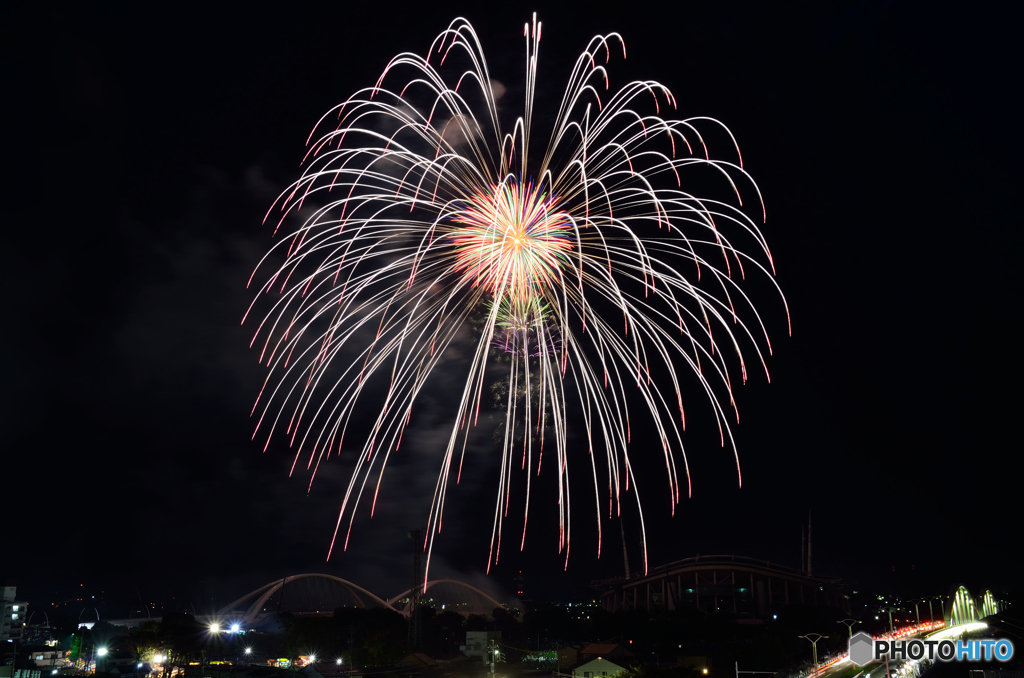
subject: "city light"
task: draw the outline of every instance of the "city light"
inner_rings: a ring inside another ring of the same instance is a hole
[[[214,623],[209,626],[210,633],[218,633],[220,632],[220,628],[219,624],[215,623]]]
[[[238,633],[240,630],[240,625],[237,623],[231,625],[230,629],[232,633]]]
[[[244,651],[245,654],[247,655],[251,655],[252,651],[252,648],[250,647],[246,647]]]
[[[97,655],[101,657],[106,655],[107,653],[107,648],[103,647],[97,649]]]

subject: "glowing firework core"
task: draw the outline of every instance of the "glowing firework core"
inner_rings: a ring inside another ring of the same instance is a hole
[[[539,291],[538,285],[554,288],[560,284],[568,258],[566,254],[574,249],[573,224],[569,215],[557,209],[556,199],[541,192],[539,187],[512,182],[478,191],[470,197],[466,205],[452,218],[452,222],[459,225],[451,232],[450,239],[456,250],[455,271],[463,273],[462,282],[470,286],[479,285],[498,297],[508,296],[524,304]]]

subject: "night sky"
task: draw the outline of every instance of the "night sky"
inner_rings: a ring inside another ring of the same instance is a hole
[[[756,4],[676,3],[666,12],[641,3],[548,7],[498,3],[455,6],[334,3],[329,10],[290,4],[230,13],[206,7],[59,9],[8,5],[3,11],[6,189],[4,378],[1,437],[4,526],[1,570],[42,603],[78,585],[151,598],[227,598],[284,575],[318,571],[336,574],[387,597],[410,586],[409,530],[424,526],[455,396],[439,389],[423,403],[430,415],[387,472],[376,517],[360,512],[348,551],[325,559],[350,466],[332,459],[312,483],[302,466],[289,478],[292,459],[282,435],[263,454],[248,414],[266,373],[240,319],[252,297],[245,282],[273,239],[261,218],[280,191],[298,178],[308,132],[322,114],[377,78],[393,54],[420,52],[458,15],[474,22],[495,78],[510,85],[506,106],[523,91],[522,26],[536,10],[543,25],[536,107],[550,117],[576,57],[595,33],[620,32],[629,55],[610,64],[613,88],[635,78],[658,80],[676,94],[679,118],[705,115],[723,121],[735,136],[768,208],[764,231],[792,317],[791,338],[779,299],[755,291],[773,344],[770,385],[756,370],[736,394],[742,421],[734,427],[744,476],[739,489],[732,452],[720,448],[707,405],[695,400],[686,440],[695,490],[670,517],[659,451],[639,437],[632,450],[648,492],[645,512],[651,566],[698,554],[735,553],[798,567],[802,524],[813,511],[814,571],[882,587],[911,582],[942,594],[950,584],[1018,589],[1019,469],[1020,343],[1017,331],[1020,236],[1018,54],[1012,19],[975,4],[868,2]],[[510,538],[497,568],[484,576],[499,461],[485,424],[462,485],[452,491],[430,572],[509,592],[519,569],[535,599],[585,595],[589,581],[623,573],[619,524],[604,519],[604,548],[598,560],[590,478],[574,480],[573,542],[567,571],[557,549],[553,474],[540,477],[524,552]],[[639,521],[633,512],[623,522],[633,571],[640,565]]]

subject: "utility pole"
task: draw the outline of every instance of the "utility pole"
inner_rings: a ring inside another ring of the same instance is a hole
[[[491,678],[493,678],[495,674],[495,663],[498,652],[496,641],[492,639],[489,644],[488,648],[488,652],[490,660],[490,674]]]

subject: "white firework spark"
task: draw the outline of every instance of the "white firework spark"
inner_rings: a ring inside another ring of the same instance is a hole
[[[777,291],[769,249],[755,221],[745,213],[742,193],[754,198],[758,218],[765,217],[760,192],[744,169],[737,144],[725,126],[711,118],[663,119],[660,110],[677,106],[671,91],[654,81],[632,82],[610,95],[605,65],[624,43],[618,34],[594,37],[576,62],[541,154],[531,141],[541,25],[535,18],[523,29],[527,48],[524,113],[506,129],[478,36],[468,21],[458,18],[435,39],[426,57],[404,52],[392,59],[375,85],[362,90],[321,118],[309,138],[305,174],[274,203],[275,234],[286,222],[292,229],[269,254],[284,249],[283,260],[260,289],[278,296],[254,335],[270,373],[253,410],[268,439],[283,426],[297,453],[314,472],[332,452],[340,453],[360,397],[374,377],[387,381],[387,392],[361,446],[341,505],[331,550],[347,517],[346,548],[359,501],[368,490],[375,501],[389,456],[398,449],[417,399],[446,349],[472,328],[475,334],[451,434],[443,452],[424,546],[429,553],[439,532],[449,486],[460,477],[470,426],[477,424],[489,362],[502,343],[510,348],[505,430],[488,568],[498,558],[515,465],[526,476],[522,547],[529,510],[531,477],[541,469],[546,436],[553,439],[558,488],[560,550],[569,558],[570,528],[568,422],[572,400],[586,435],[600,534],[602,514],[617,515],[622,494],[632,486],[643,524],[643,511],[630,459],[631,413],[640,405],[660,439],[672,511],[690,480],[681,434],[685,424],[679,366],[693,373],[713,406],[722,444],[735,448],[725,408],[714,391],[722,387],[735,411],[726,353],[735,354],[744,381],[748,373],[741,344],[751,346],[763,367],[770,344],[760,317],[739,283],[748,269],[761,273]],[[687,190],[684,176],[709,167],[736,201],[696,197]],[[700,130],[729,138],[729,160],[712,159]],[[607,509],[602,508],[601,477],[607,477]],[[512,445],[522,420],[521,453]]]

